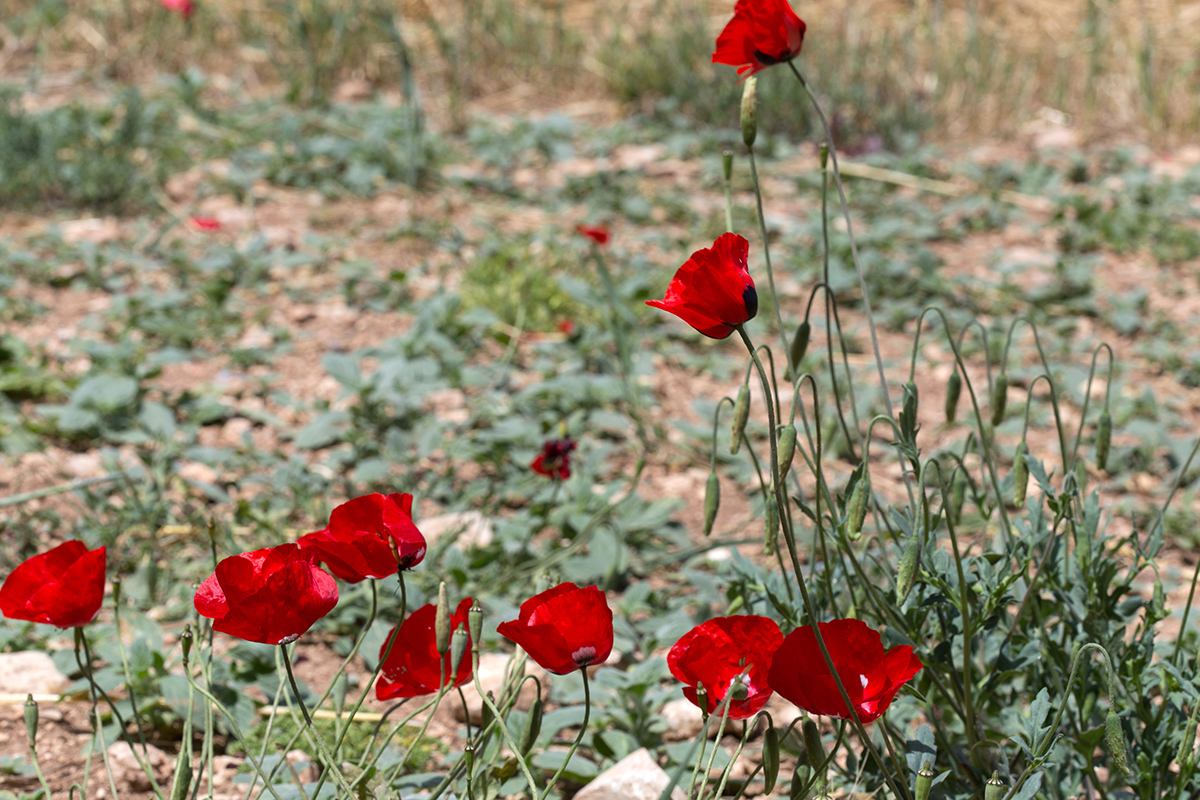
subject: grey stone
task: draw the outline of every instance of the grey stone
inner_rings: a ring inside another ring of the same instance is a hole
[[[47,653],[36,651],[21,652],[0,654],[0,693],[19,695],[24,694],[44,695],[60,693],[69,683],[69,679],[57,669],[52,659]]]
[[[647,750],[643,748],[632,753],[596,777],[575,796],[575,800],[657,800],[670,781],[670,776],[656,763]],[[686,800],[683,790],[676,786],[671,792],[671,800]]]

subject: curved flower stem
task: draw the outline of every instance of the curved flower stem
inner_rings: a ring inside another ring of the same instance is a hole
[[[398,571],[397,576],[401,594],[401,600],[398,621],[383,653],[371,675],[363,687],[358,699],[348,714],[334,744],[333,751],[338,752],[356,715],[365,701],[394,646],[400,626],[403,622],[407,606],[407,590],[402,571]],[[354,656],[364,640],[374,620],[376,608],[377,594],[376,582],[372,579],[372,613],[362,636],[356,644],[355,648],[343,663],[343,669]],[[318,796],[325,782],[325,774],[324,770],[318,780],[313,796]],[[322,697],[322,702],[329,693],[328,689]]]
[[[585,715],[579,733],[571,745],[563,762],[547,784],[545,792],[541,797],[546,800],[557,781],[561,777],[585,735],[590,717],[590,691],[589,680],[586,667],[581,667],[580,671],[583,680],[585,704]],[[523,760],[523,756],[518,753],[518,758]]]
[[[818,615],[807,588],[800,564],[794,536],[786,511],[788,500],[786,492],[777,492],[776,496],[781,524],[792,561],[803,604],[820,650],[841,697],[852,717],[851,721],[860,740],[878,766],[886,783],[897,798],[910,798],[906,782],[898,784],[888,772],[888,767],[872,742],[852,703],[829,652],[818,624]],[[736,329],[743,341],[759,374],[765,396],[770,397],[770,387],[765,370],[754,346],[743,325],[738,325]],[[774,484],[780,486],[774,411],[771,403],[767,402],[771,468]],[[816,455],[816,463],[820,464],[820,451]]]
[[[286,643],[280,645],[288,681],[302,714],[305,724],[310,733],[310,737],[326,762],[326,770],[331,771],[342,789],[348,796],[353,797],[353,790],[338,767],[333,755],[327,747],[315,727],[296,683],[291,666],[291,659],[286,649]]]
[[[44,795],[44,800],[51,800],[52,795],[50,787],[40,767],[36,752],[36,743],[33,736],[29,736],[28,739],[30,760],[36,775],[42,787]]]
[[[536,798],[541,796],[528,765],[524,759],[520,757],[519,748],[512,738],[507,726],[496,705],[484,690],[479,677],[479,670],[478,643],[473,642],[472,663],[472,672],[475,688],[481,699],[491,712],[495,720],[505,742],[513,754],[517,756],[518,764],[529,786],[531,796]]]
[[[118,578],[114,583],[114,621],[115,637],[122,664],[123,674],[138,734],[138,740],[143,752],[148,751],[142,722],[130,671],[126,649],[121,636],[120,621],[120,584]],[[150,765],[139,757],[138,761],[146,775],[155,796],[159,800],[163,800],[163,795]]]
[[[779,305],[779,298],[776,291],[771,260],[760,185],[753,145],[747,145],[751,169],[752,181],[756,200],[760,232],[762,239],[764,257],[777,326],[782,342],[783,351],[786,355],[788,368],[788,374],[796,376],[795,365],[792,364],[790,348]]]
[[[793,61],[789,60],[788,65],[801,84],[809,98],[821,121],[829,148],[829,154],[832,162],[834,179],[847,229],[852,258],[862,294],[865,314],[867,319],[881,388],[883,393],[882,401],[888,417],[895,422],[889,388],[885,372],[868,291],[859,259],[847,200],[841,178],[836,149],[831,129],[823,110],[811,88],[798,69]],[[911,504],[915,509],[916,504],[910,474],[906,471],[902,471]]]
[[[717,752],[721,747],[720,742],[723,737],[725,728],[729,720],[729,714],[733,699],[733,684],[727,690],[725,698],[722,703],[722,712],[716,735],[713,742],[713,747],[708,759],[697,796],[698,800],[702,800],[707,793],[707,789]],[[707,738],[707,725],[703,725],[700,734],[703,738]],[[703,761],[705,748],[702,747],[697,766]],[[716,797],[720,797],[719,792]]]
[[[246,755],[246,761],[250,763],[257,777],[262,780],[266,789],[275,800],[282,800],[274,786],[268,779],[261,766],[261,762],[252,755],[252,750],[231,712],[211,693],[206,689],[196,684],[190,669],[185,667],[184,673],[192,689],[198,692],[222,713],[229,722],[230,728],[241,745]]]
[[[113,800],[118,800],[119,796],[115,782],[115,778],[111,766],[108,749],[103,734],[101,714],[97,704],[94,703],[92,710],[92,722],[96,734],[100,741],[100,749]]]

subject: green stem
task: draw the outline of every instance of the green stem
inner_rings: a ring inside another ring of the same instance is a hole
[[[796,375],[796,369],[792,362],[791,350],[784,325],[780,308],[779,298],[776,292],[763,207],[762,197],[753,145],[747,145],[752,178],[757,207],[759,225],[769,286],[779,334],[781,338],[783,351],[786,355],[789,375]]]
[[[571,745],[563,762],[547,784],[545,792],[542,796],[542,800],[546,800],[555,785],[564,772],[586,733],[590,717],[590,686],[586,667],[581,667],[580,672],[582,676],[584,689],[585,713],[579,732]],[[519,753],[517,758],[524,758]]]
[[[491,712],[497,722],[503,738],[512,753],[519,754],[519,748],[513,740],[504,720],[495,704],[485,691],[479,678],[478,663],[478,643],[473,643],[472,664],[472,671],[475,688],[481,699]],[[517,757],[518,764],[528,784],[531,796],[535,798],[541,796],[528,765],[523,758]]]
[[[126,688],[133,713],[138,734],[138,740],[143,752],[147,752],[147,746],[131,674],[129,668],[127,655],[121,634],[120,621],[120,603],[114,600],[114,625],[116,641],[121,659]],[[142,758],[138,758],[138,762],[142,767],[150,784],[156,799],[163,800],[163,796],[152,769]],[[114,597],[119,599],[119,582],[114,581]]]
[[[310,740],[315,744],[326,764],[326,770],[332,772],[336,780],[348,797],[353,797],[353,790],[338,767],[333,755],[329,750],[313,724],[305,703],[298,689],[291,666],[291,659],[286,649],[287,644],[280,644],[281,651],[288,680],[290,686],[300,709],[306,726],[310,734]]]
[[[29,747],[30,761],[42,787],[44,795],[44,800],[51,800],[52,795],[50,787],[40,767],[36,752],[36,744],[33,737],[29,737]]]
[[[879,768],[882,777],[897,798],[909,798],[907,783],[898,784],[888,772],[888,767],[870,739],[847,692],[830,654],[818,624],[819,619],[807,588],[801,568],[794,536],[786,512],[787,492],[776,492],[776,499],[779,506],[780,522],[789,551],[805,611],[822,655],[849,714],[856,733]],[[759,375],[765,397],[770,397],[770,387],[765,369],[750,338],[742,324],[735,327],[750,354]],[[773,483],[780,486],[774,411],[772,405],[768,400],[767,405],[771,464]],[[820,451],[816,455],[816,462],[820,463]],[[821,519],[818,506],[817,520]]]

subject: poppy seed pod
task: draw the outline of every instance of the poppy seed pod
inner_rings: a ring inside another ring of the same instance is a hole
[[[1005,793],[1005,785],[998,775],[998,771],[994,770],[991,776],[985,784],[984,800],[1001,800]]]
[[[452,636],[451,647],[451,672],[456,673],[461,665],[470,640],[466,630],[460,624],[455,630]]]
[[[961,394],[962,386],[962,377],[956,369],[951,375],[948,382],[944,408],[945,416],[947,423],[953,423],[956,418],[957,408]]]
[[[780,766],[780,744],[778,731],[772,724],[765,732],[762,753],[762,758],[764,782],[764,794],[770,794],[773,790],[777,780]]]
[[[1096,460],[1097,468],[1102,471],[1107,471],[1107,462],[1111,445],[1112,425],[1111,415],[1106,409],[1101,415],[1098,422],[1096,444]]]
[[[1119,717],[1111,707],[1107,714],[1105,724],[1105,731],[1106,739],[1114,765],[1126,776],[1130,775],[1128,766],[1124,738],[1122,732]]]
[[[912,537],[906,546],[899,565],[896,586],[896,598],[897,604],[903,604],[913,587],[917,570],[919,565],[920,547],[920,533]]]
[[[792,341],[790,350],[791,362],[795,371],[794,379],[799,375],[799,366],[805,355],[809,342],[811,334],[811,325],[807,319],[799,325]]]
[[[720,503],[720,482],[715,470],[710,472],[707,482],[704,503],[705,518],[703,531],[705,536],[710,536],[714,526]]]
[[[932,770],[932,765],[929,761],[925,761],[917,774],[915,785],[915,800],[928,800],[931,792],[934,774]]]
[[[750,393],[748,384],[744,383],[739,390],[734,406],[733,415],[730,431],[730,454],[735,455],[739,451],[743,434],[747,425],[750,411]]]
[[[792,464],[796,447],[797,432],[794,424],[789,424],[783,427],[779,437],[777,446],[778,468],[781,482],[785,481]]]
[[[747,147],[753,147],[756,139],[757,127],[756,77],[751,76],[745,80],[742,97],[740,118],[743,140]]]
[[[1002,371],[997,377],[992,389],[991,404],[991,422],[993,426],[999,425],[1004,419],[1006,407],[1008,380],[1005,372]]]
[[[28,693],[24,706],[24,716],[30,748],[34,749],[36,745],[36,738],[38,723],[38,706],[32,695]]]
[[[482,629],[483,611],[477,602],[470,607],[468,614],[468,629],[471,641],[474,648],[481,639]]]
[[[824,763],[826,756],[824,747],[819,729],[812,717],[806,717],[802,724],[802,737],[809,764],[815,769],[819,769],[820,765]]]
[[[449,650],[452,630],[450,617],[451,612],[446,583],[441,581],[439,587],[434,629],[435,633],[435,646],[438,654],[445,655]]]
[[[1014,494],[1014,504],[1018,507],[1023,507],[1025,503],[1029,476],[1028,471],[1028,466],[1025,459],[1028,449],[1026,442],[1022,440],[1016,448],[1012,473]]]

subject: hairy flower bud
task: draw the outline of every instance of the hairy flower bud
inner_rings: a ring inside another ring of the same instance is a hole
[[[785,481],[792,464],[796,447],[797,432],[793,423],[784,426],[778,440],[777,448],[778,466],[781,482]]]
[[[180,635],[180,643],[182,651],[182,661],[185,666],[189,663],[189,659],[194,637],[190,623],[185,626],[183,631]]]
[[[947,423],[953,423],[955,420],[963,383],[962,378],[959,372],[956,369],[951,375],[948,382],[944,408],[945,416]]]
[[[450,675],[457,675],[467,648],[468,640],[468,636],[467,632],[463,627],[459,626],[453,632],[450,651],[451,655]]]
[[[535,699],[526,715],[520,738],[518,742],[518,748],[520,755],[525,756],[530,752],[541,730],[544,705],[540,696]]]
[[[809,342],[811,334],[811,325],[807,319],[799,325],[792,341],[790,350],[791,362],[797,374],[793,375],[793,379],[798,376],[800,367],[799,366],[805,355]]]
[[[483,610],[476,601],[470,608],[468,612],[468,628],[472,644],[473,651],[477,650],[481,641],[483,618]]]
[[[706,486],[704,505],[705,516],[703,533],[706,537],[711,535],[720,504],[720,482],[715,470],[710,472]]]
[[[1014,497],[1014,503],[1018,508],[1024,507],[1029,479],[1028,466],[1025,459],[1028,449],[1026,442],[1022,440],[1016,448],[1012,473]]]
[[[722,153],[723,174],[726,182],[730,181],[732,177],[732,173],[733,159],[734,155],[732,150],[728,148],[725,148]]]
[[[35,750],[39,713],[38,706],[32,695],[28,694],[24,706],[24,716],[30,748]]]
[[[764,737],[762,756],[764,783],[764,794],[770,794],[775,786],[778,776],[780,764],[780,743],[778,730],[772,725],[767,730]]]
[[[854,486],[846,505],[847,520],[846,525],[846,535],[851,541],[855,541],[860,537],[862,528],[872,499],[870,477],[865,461],[860,466],[861,474]]]
[[[1110,413],[1106,410],[1101,414],[1098,422],[1096,444],[1096,463],[1098,470],[1106,471],[1111,442],[1112,430],[1112,421]]]
[[[991,422],[993,426],[999,425],[1004,419],[1006,407],[1008,381],[1006,373],[1002,371],[997,377],[992,389],[991,404]]]
[[[899,565],[896,584],[896,601],[898,605],[903,604],[913,587],[919,563],[920,549],[920,533],[912,537],[906,546]]]
[[[961,520],[962,512],[965,502],[965,498],[967,486],[967,479],[962,469],[956,471],[951,490],[951,505],[949,511],[952,521],[956,524]]]
[[[827,142],[821,142],[819,146],[819,156],[820,166],[823,171],[826,170],[829,152],[829,146]]]
[[[812,717],[806,717],[802,724],[802,738],[809,763],[815,771],[825,762],[826,756],[822,738],[818,726]]]
[[[1111,707],[1106,717],[1105,725],[1106,739],[1114,765],[1126,776],[1130,775],[1128,766],[1124,738],[1122,732],[1119,717]]]
[[[753,147],[756,139],[757,127],[757,118],[756,77],[750,76],[745,80],[741,105],[741,113],[740,118],[743,140],[747,147]]]
[[[734,406],[730,432],[730,455],[737,454],[740,448],[741,440],[748,422],[750,410],[750,393],[748,384],[744,383],[740,388]]]
[[[449,651],[451,634],[451,611],[447,588],[444,580],[439,586],[434,629],[435,633],[435,646],[439,655],[444,655]]]

